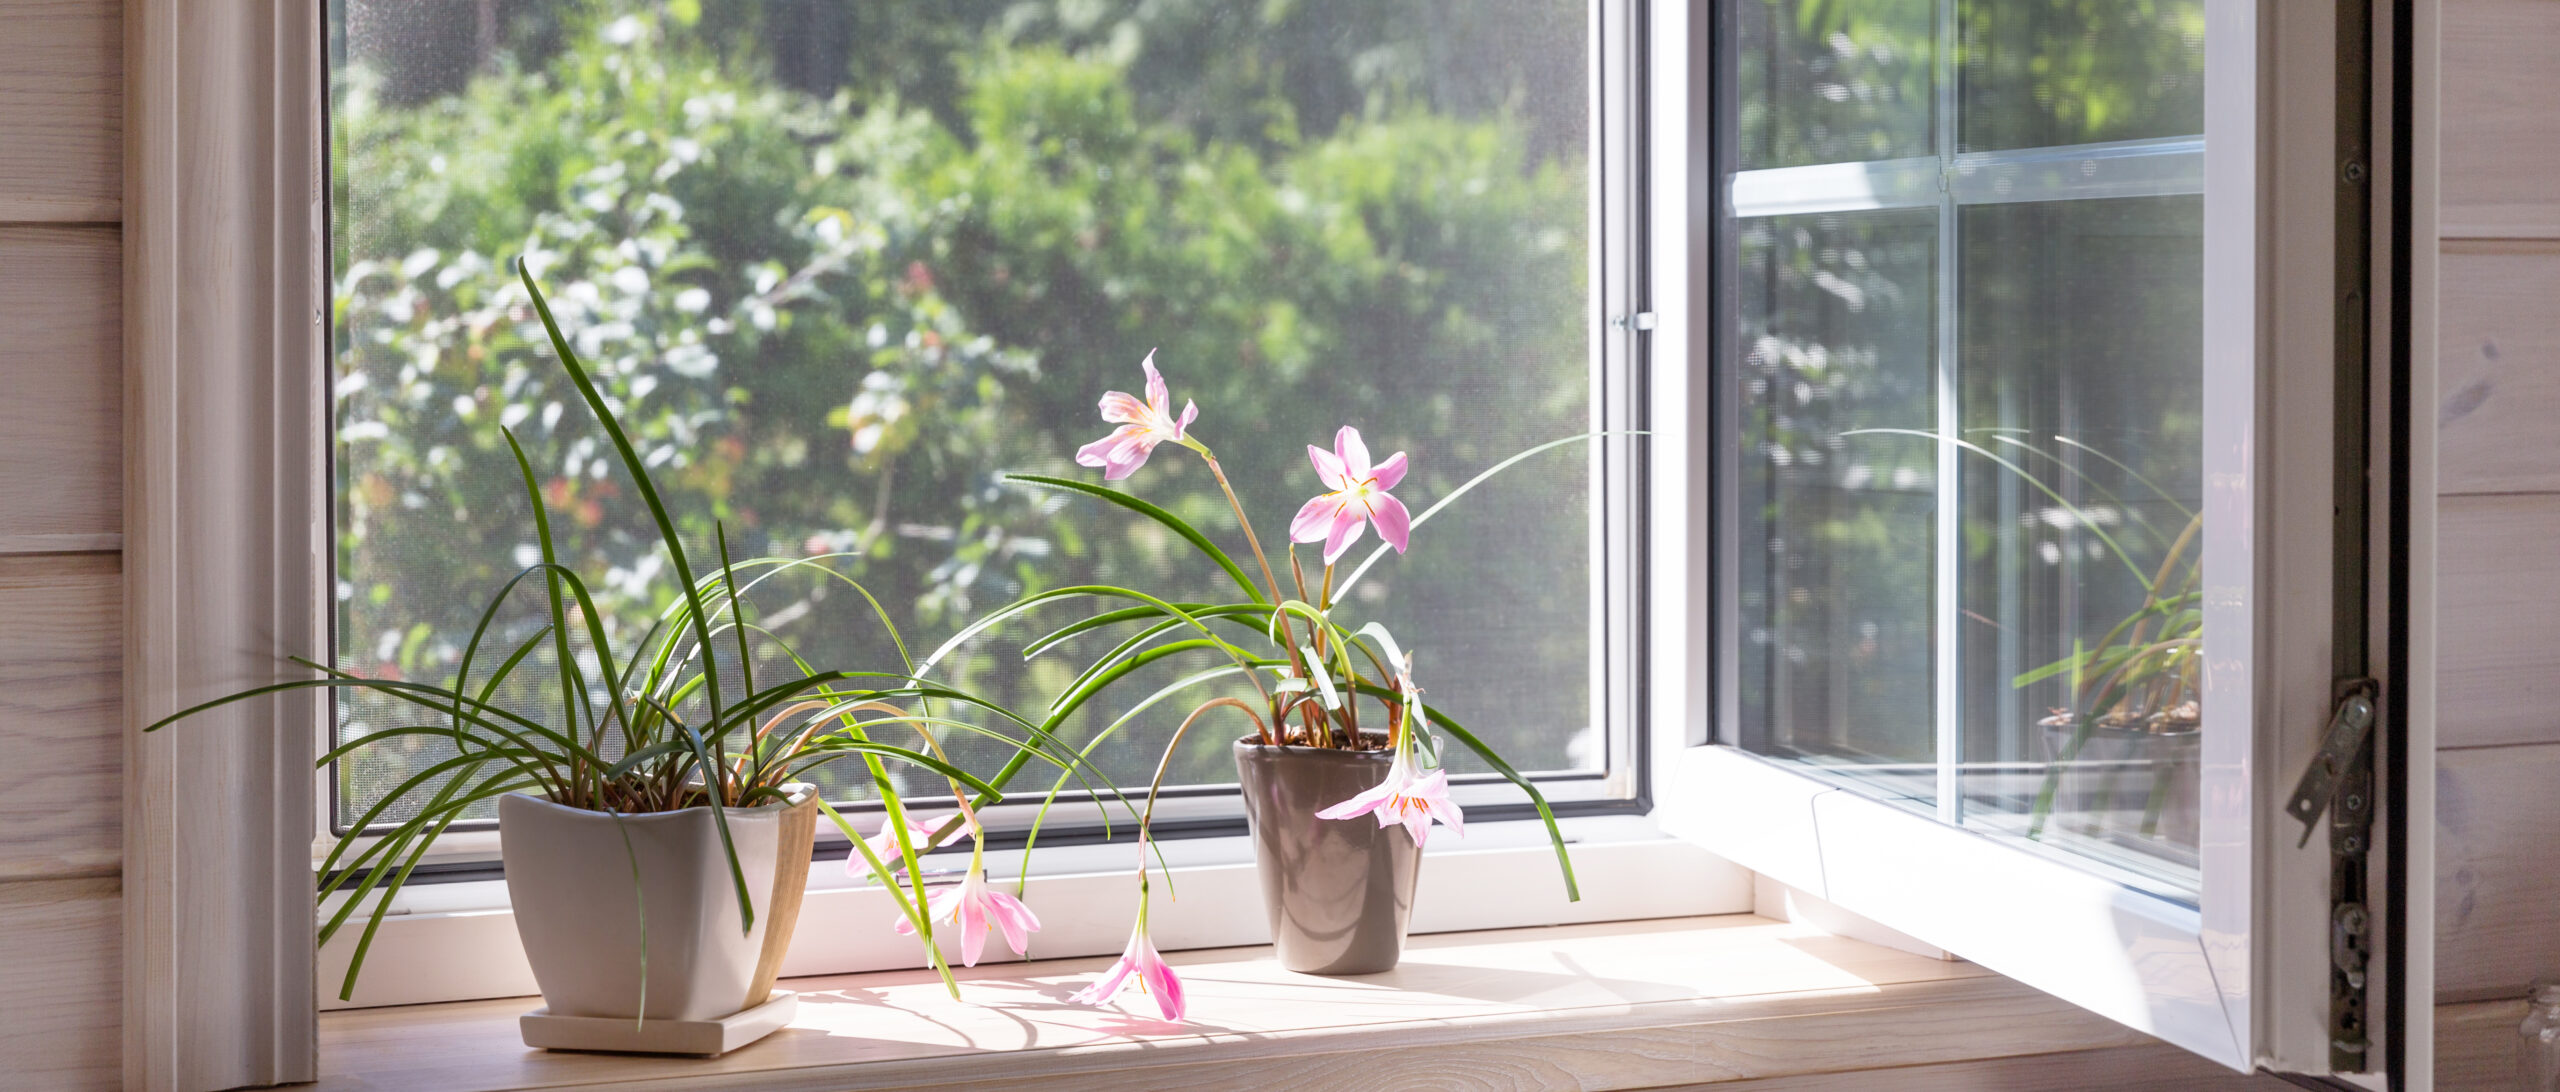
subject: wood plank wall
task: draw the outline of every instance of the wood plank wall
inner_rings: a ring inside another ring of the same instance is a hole
[[[2560,493],[2560,183],[2560,61],[2560,0],[2445,0],[2443,9],[2440,342],[2440,586],[2437,979],[2445,1000],[2518,998],[2537,975],[2560,974],[2560,750]]]
[[[121,469],[122,27],[117,0],[0,0],[0,743],[16,776],[0,797],[0,1074],[10,1088],[113,1088],[120,1081]]]

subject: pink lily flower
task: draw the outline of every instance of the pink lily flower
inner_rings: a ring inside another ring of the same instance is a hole
[[[1399,750],[1384,781],[1373,788],[1317,813],[1318,819],[1339,820],[1374,814],[1380,828],[1402,822],[1418,847],[1424,845],[1432,820],[1438,820],[1463,836],[1462,810],[1449,798],[1446,770],[1437,768],[1417,775],[1408,754]]]
[[[1112,433],[1079,449],[1074,459],[1080,465],[1105,469],[1105,480],[1124,480],[1147,461],[1155,447],[1166,440],[1184,444],[1187,427],[1197,416],[1196,403],[1188,401],[1178,419],[1171,414],[1168,388],[1154,365],[1152,350],[1141,363],[1145,372],[1147,398],[1143,401],[1125,392],[1109,391],[1100,399],[1099,408],[1104,421],[1121,425]]]
[[[1040,921],[1021,900],[988,884],[982,868],[974,868],[960,884],[935,891],[928,900],[928,920],[958,922],[964,966],[973,967],[980,958],[991,923],[1001,930],[1009,947],[1017,956],[1027,954],[1027,934],[1041,930]],[[901,918],[894,927],[901,935],[913,935],[916,926]]]
[[[864,840],[864,845],[887,866],[893,875],[904,872],[904,864],[895,831],[891,829],[891,820],[884,816],[882,830]],[[910,842],[917,845],[921,856],[922,846],[950,815],[908,819],[907,832]],[[847,851],[846,870],[849,876],[863,878],[871,875],[869,862],[859,849]]]
[[[1291,521],[1291,538],[1298,542],[1325,542],[1323,562],[1331,566],[1345,553],[1367,525],[1374,522],[1380,536],[1402,554],[1408,546],[1412,518],[1403,503],[1387,492],[1401,482],[1407,470],[1407,457],[1401,450],[1374,467],[1358,430],[1347,425],[1338,431],[1334,451],[1328,452],[1309,444],[1308,453],[1321,481],[1331,491],[1308,501]]]
[[[1098,1006],[1111,1000],[1135,976],[1142,991],[1153,994],[1163,1018],[1170,1022],[1182,1022],[1186,1010],[1182,984],[1172,968],[1163,960],[1148,937],[1144,906],[1125,952],[1099,979],[1071,997],[1071,1002]]]

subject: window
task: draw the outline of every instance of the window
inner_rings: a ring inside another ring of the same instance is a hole
[[[1125,512],[1005,485],[1002,471],[1073,472],[1072,452],[1103,431],[1092,405],[1104,389],[1133,389],[1150,349],[1220,452],[1269,544],[1313,485],[1304,450],[1353,423],[1379,452],[1412,452],[1408,493],[1426,503],[1518,449],[1597,428],[1623,428],[1624,347],[1603,341],[1597,301],[1629,258],[1598,210],[1622,172],[1599,142],[1594,11],[1577,0],[1182,6],[984,3],[855,4],[490,0],[472,6],[344,0],[329,5],[338,663],[362,674],[449,675],[488,595],[534,556],[526,505],[499,426],[521,437],[580,567],[606,573],[608,625],[632,632],[673,593],[638,507],[529,327],[508,260],[529,255],[707,555],[715,517],[740,555],[818,556],[877,596],[919,651],[1022,593],[1087,581],[1209,588],[1217,574]],[[1606,708],[1604,680],[1630,653],[1632,617],[1598,602],[1631,546],[1607,518],[1626,489],[1623,460],[1586,447],[1542,456],[1478,490],[1365,580],[1355,602],[1417,645],[1428,685],[1563,799],[1608,804],[1635,795],[1632,718]],[[846,584],[807,573],[758,589],[760,623],[829,663],[896,670],[900,649]],[[1106,645],[1021,657],[1037,626],[1014,626],[972,646],[947,675],[1022,708],[1038,709]],[[1198,734],[1175,761],[1172,816],[1237,817],[1226,739]],[[376,747],[336,770],[333,823],[344,830],[432,757]],[[1224,504],[1199,465],[1160,458],[1129,487],[1232,539]],[[1094,755],[1121,785],[1143,785],[1178,714],[1164,706]],[[1064,731],[1089,740],[1134,699],[1186,673],[1170,662]],[[397,704],[349,696],[337,710],[341,740],[396,724]],[[541,623],[529,595],[492,640],[510,646]],[[948,742],[963,760],[1000,753],[964,735]],[[1509,786],[1483,784],[1473,803],[1514,802]]]
[[[2418,1072],[2425,1059],[2425,895],[2404,879],[2425,866],[2424,681],[2405,651],[2425,633],[2424,543],[2410,534],[2406,398],[2411,323],[2363,301],[2406,297],[2404,217],[2374,214],[2423,179],[2377,177],[2379,148],[2412,148],[2366,59],[2407,26],[2362,11],[2226,0],[2151,4],[1731,0],[1708,9],[1656,10],[1650,197],[1657,237],[1689,240],[1648,267],[1662,316],[1649,342],[1655,623],[1650,628],[1655,820],[1757,873],[2232,1066],[2300,1073]],[[2384,827],[2305,826],[2282,808],[2353,687],[2371,681],[2405,701],[2372,735]]]
[[[2202,597],[2204,8],[2202,0],[2154,4],[1798,3],[1745,0],[1738,6],[1738,73],[1731,101],[1732,324],[1716,350],[1737,420],[1734,518],[1723,539],[1736,554],[1735,738],[1743,746],[1953,823],[2103,863],[2190,898],[2198,888],[2199,784]]]

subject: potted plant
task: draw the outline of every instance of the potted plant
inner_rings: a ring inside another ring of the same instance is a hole
[[[625,655],[618,653],[582,576],[561,564],[532,467],[511,432],[507,437],[531,501],[540,560],[519,572],[492,597],[446,685],[352,675],[312,659],[294,661],[318,675],[260,686],[188,708],[145,728],[152,732],[214,707],[290,689],[361,690],[392,697],[418,712],[418,722],[371,732],[329,750],[321,765],[391,741],[449,747],[453,753],[398,783],[339,839],[318,872],[320,896],[342,895],[318,930],[325,944],[372,903],[339,996],[348,998],[391,901],[441,834],[495,800],[514,919],[547,1006],[523,1022],[528,1046],[717,1054],[779,1027],[790,1017],[790,995],[769,992],[794,922],[819,813],[854,839],[855,852],[888,891],[947,984],[953,980],[933,938],[936,919],[972,920],[951,890],[929,895],[917,855],[959,824],[928,831],[909,819],[890,762],[943,779],[967,809],[965,789],[994,800],[997,789],[947,760],[933,730],[978,732],[1071,772],[1082,759],[998,705],[922,679],[909,663],[893,671],[817,670],[749,621],[743,594],[761,580],[804,566],[836,577],[819,558],[731,560],[724,529],[715,523],[718,566],[696,569],[641,458],[561,331],[529,270],[519,277],[550,344],[648,507],[680,593]],[[806,781],[816,767],[849,756],[862,762],[885,809],[884,833],[866,841]],[[539,586],[548,621],[502,637],[493,628],[511,595]],[[1026,740],[933,713],[931,702],[969,707],[1022,728]],[[782,680],[756,677],[759,640],[792,669]],[[871,733],[893,729],[922,736],[923,751],[878,740]],[[529,689],[548,692],[525,708],[501,697]],[[546,667],[551,673],[532,686],[505,684]],[[896,626],[855,586],[896,638]]]
[[[1178,416],[1151,353],[1144,362],[1146,398],[1114,391],[1101,398],[1101,415],[1118,429],[1077,452],[1079,464],[1102,469],[1107,482],[1127,479],[1165,442],[1202,457],[1224,494],[1252,553],[1252,574],[1200,530],[1159,505],[1087,481],[1013,474],[1015,482],[1092,497],[1158,523],[1197,550],[1231,579],[1237,594],[1209,601],[1178,601],[1115,585],[1078,585],[1033,593],[972,623],[927,661],[929,665],[984,629],[1047,605],[1097,599],[1110,606],[1028,643],[1024,655],[1034,657],[1077,635],[1123,626],[1139,627],[1069,683],[1043,723],[1052,726],[1136,669],[1180,655],[1209,656],[1217,665],[1141,701],[1084,747],[1086,755],[1142,710],[1190,686],[1241,680],[1252,693],[1214,696],[1193,708],[1165,746],[1138,825],[1140,904],[1128,949],[1109,972],[1076,999],[1099,1004],[1136,979],[1170,1019],[1182,1017],[1181,986],[1148,939],[1146,858],[1153,808],[1175,748],[1194,723],[1223,708],[1251,726],[1233,747],[1278,959],[1293,971],[1353,975],[1390,969],[1399,960],[1424,842],[1434,821],[1462,830],[1462,811],[1449,797],[1441,740],[1455,740],[1528,794],[1547,827],[1570,898],[1579,898],[1562,839],[1543,795],[1494,750],[1441,709],[1422,701],[1411,655],[1377,622],[1353,628],[1337,617],[1337,603],[1389,546],[1402,553],[1413,530],[1469,489],[1530,455],[1589,437],[1578,436],[1539,445],[1498,463],[1415,517],[1391,494],[1408,464],[1403,452],[1373,463],[1356,428],[1340,429],[1333,450],[1308,449],[1325,493],[1306,504],[1292,523],[1293,542],[1324,542],[1321,571],[1311,584],[1292,546],[1283,561],[1293,580],[1283,588],[1215,453],[1189,430],[1199,410],[1188,403]],[[1384,543],[1337,580],[1338,565],[1365,529],[1374,525]]]

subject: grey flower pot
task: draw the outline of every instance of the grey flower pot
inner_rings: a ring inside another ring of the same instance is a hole
[[[1265,746],[1250,736],[1235,743],[1234,752],[1277,957],[1283,968],[1305,974],[1352,975],[1388,971],[1399,963],[1418,877],[1421,852],[1402,825],[1380,828],[1372,815],[1343,820],[1320,820],[1315,813],[1382,783],[1391,765],[1391,751],[1354,752],[1298,746]]]
[[[766,1001],[794,925],[805,881],[816,809],[806,792],[792,804],[728,810],[729,827],[757,916],[752,930],[742,930],[731,874],[709,808],[618,817],[567,807],[534,796],[514,793],[500,798],[501,851],[517,929],[549,1012],[557,1016],[630,1018],[642,1014],[642,909],[646,914],[646,1018],[651,1021],[715,1021]]]

